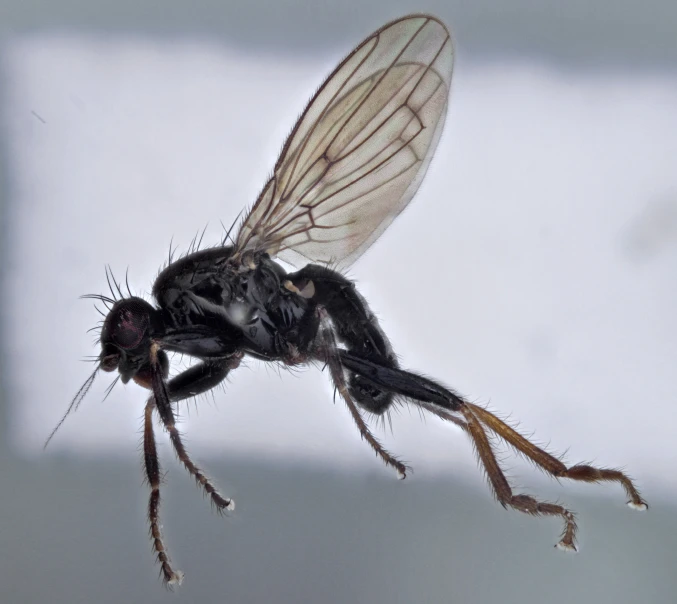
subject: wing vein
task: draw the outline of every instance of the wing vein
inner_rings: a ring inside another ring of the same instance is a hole
[[[440,136],[448,104],[448,94],[453,68],[453,46],[449,32],[440,21],[428,15],[411,15],[385,25],[350,52],[316,92],[286,140],[271,176],[240,227],[230,264],[242,263],[243,252],[270,254],[291,262],[335,262],[338,269],[347,267],[372,244],[412,199],[427,169]]]

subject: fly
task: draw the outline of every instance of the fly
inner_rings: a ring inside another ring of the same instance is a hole
[[[396,403],[411,404],[460,427],[469,436],[498,503],[527,514],[559,517],[564,524],[558,548],[575,552],[576,524],[574,514],[564,506],[514,492],[497,459],[492,436],[517,450],[551,476],[588,482],[617,481],[625,490],[630,508],[648,509],[632,481],[622,471],[581,464],[567,467],[562,461],[531,442],[493,414],[433,380],[401,368],[388,339],[356,286],[342,274],[382,233],[411,200],[425,174],[442,131],[447,111],[454,55],[450,33],[442,22],[429,15],[410,15],[387,24],[367,38],[343,60],[315,94],[286,141],[272,175],[230,241],[177,258],[160,273],[152,288],[153,303],[130,294],[126,297],[113,279],[112,296],[94,296],[109,307],[100,334],[101,350],[95,370],[75,396],[63,419],[80,404],[100,370],[117,373],[123,384],[132,380],[152,392],[145,407],[143,445],[145,472],[151,490],[148,511],[151,536],[164,581],[170,586],[180,584],[184,574],[174,568],[163,541],[159,512],[161,474],[152,419],[157,411],[177,456],[220,512],[235,509],[233,500],[223,496],[189,456],[176,425],[173,404],[216,387],[237,367],[245,356],[292,365],[313,363],[326,367],[362,436],[384,462],[404,478],[409,468],[382,447],[365,422],[364,413],[383,415]],[[168,351],[196,357],[198,363],[170,378]],[[286,261],[299,269],[288,274],[275,259]]]

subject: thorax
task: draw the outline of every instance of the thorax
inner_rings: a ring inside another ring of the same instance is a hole
[[[310,311],[307,300],[285,287],[286,271],[266,255],[261,256],[249,267],[235,266],[228,261],[232,253],[231,246],[198,251],[178,260],[162,271],[154,284],[153,293],[161,309],[165,332],[163,339],[169,348],[197,356],[212,357],[225,356],[240,349],[268,358],[285,358],[290,347],[297,348],[302,345],[304,320]]]

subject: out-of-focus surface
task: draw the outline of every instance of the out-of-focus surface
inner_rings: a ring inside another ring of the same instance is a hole
[[[569,4],[484,2],[469,5],[317,4],[197,3],[189,12],[180,4],[122,3],[96,10],[88,3],[6,3],[0,7],[0,114],[2,118],[0,349],[3,488],[0,492],[0,597],[3,601],[151,601],[167,597],[156,583],[144,521],[146,492],[135,464],[144,391],[118,386],[105,403],[99,405],[110,376],[101,376],[86,401],[43,454],[41,444],[90,370],[76,360],[98,352],[86,331],[99,317],[78,295],[105,290],[104,264],[121,277],[129,266],[132,290],[147,295],[172,241],[183,250],[208,221],[207,244],[256,196],[302,106],[339,58],[384,21],[417,9],[442,16],[455,33],[458,55],[446,130],[420,193],[402,216],[351,270],[406,366],[422,371],[511,417],[570,460],[624,466],[638,480],[653,508],[643,516],[624,509],[619,488],[551,484],[510,456],[507,463],[517,483],[580,511],[582,553],[571,558],[547,549],[559,529],[556,521],[538,521],[502,511],[484,488],[467,439],[457,430],[405,410],[393,418],[394,434],[382,433],[386,445],[413,464],[417,473],[403,485],[378,465],[316,368],[291,376],[253,361],[211,399],[198,401],[183,418],[191,449],[239,504],[231,519],[213,518],[167,454],[164,518],[169,546],[189,579],[182,591],[188,598],[222,597],[231,601],[507,602],[672,602],[677,582],[669,567],[677,544],[675,406],[677,267],[677,46],[677,10],[673,2]]]
[[[214,515],[191,482],[167,455],[164,467],[170,469],[164,493],[163,518],[168,546],[178,567],[187,574],[178,594],[180,600],[295,604],[299,602],[346,603],[487,603],[494,602],[628,604],[639,602],[670,604],[674,601],[674,506],[655,498],[649,514],[632,513],[619,500],[599,501],[553,487],[542,489],[542,494],[575,502],[582,530],[581,553],[568,555],[553,549],[559,523],[506,512],[480,489],[458,480],[423,480],[417,476],[402,482],[382,472],[348,474],[242,462],[209,464],[211,472],[237,500],[237,510],[227,519]],[[3,602],[98,603],[152,603],[169,601],[152,561],[145,520],[146,490],[138,479],[138,464],[57,459],[44,463],[18,462],[2,475],[13,487],[2,493],[0,588]]]

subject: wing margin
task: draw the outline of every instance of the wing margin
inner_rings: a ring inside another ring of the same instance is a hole
[[[449,32],[441,22],[428,15],[413,15],[388,23],[366,39],[343,60],[313,96],[284,144],[272,175],[243,222],[236,240],[235,257],[247,252],[265,252],[296,265],[311,262],[330,263],[340,269],[347,268],[376,240],[413,197],[427,169],[443,128],[453,67],[453,46]]]

